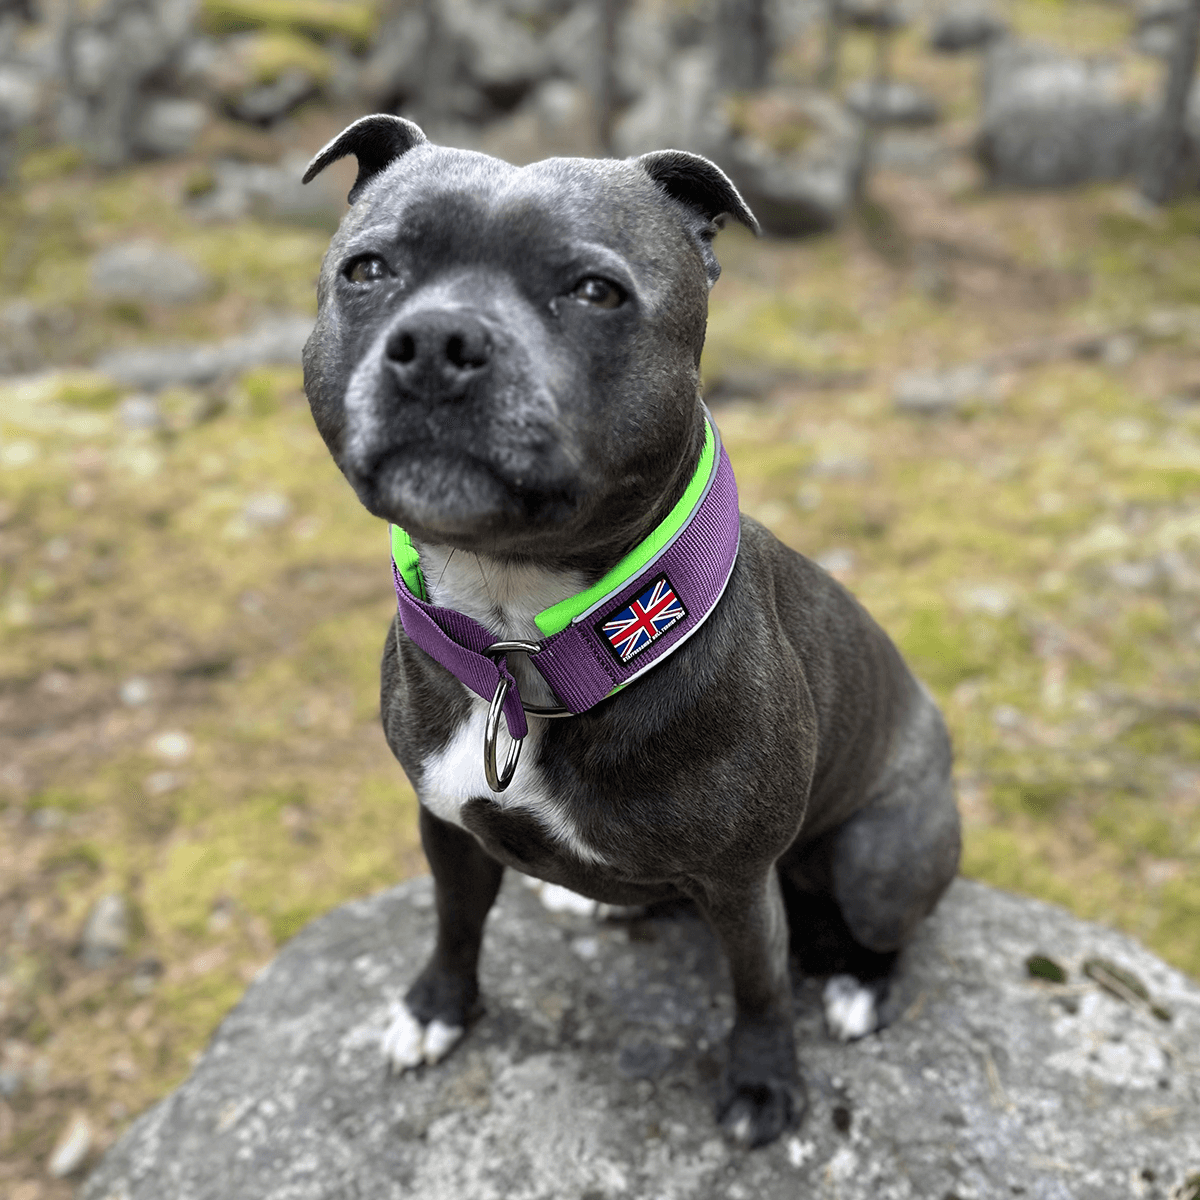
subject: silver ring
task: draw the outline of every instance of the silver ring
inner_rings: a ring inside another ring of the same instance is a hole
[[[490,705],[485,728],[484,747],[484,767],[486,779],[491,790],[497,793],[503,792],[511,783],[519,760],[523,739],[512,739],[502,774],[497,768],[496,743],[502,707],[511,685],[507,679],[501,677]]]
[[[497,641],[480,652],[484,655],[494,659],[512,652],[518,652],[533,656],[543,648],[543,644],[519,640]],[[564,706],[546,706],[526,704],[522,701],[522,706],[526,714],[546,718],[561,718],[577,715]]]

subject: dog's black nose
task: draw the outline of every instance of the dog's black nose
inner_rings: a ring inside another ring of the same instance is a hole
[[[405,390],[417,396],[433,399],[456,399],[462,397],[469,382],[487,369],[492,356],[492,340],[487,328],[479,318],[460,310],[434,310],[416,314],[400,322],[387,338],[386,353],[394,374]]]

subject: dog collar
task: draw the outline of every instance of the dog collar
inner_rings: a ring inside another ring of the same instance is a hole
[[[401,527],[391,526],[393,573],[401,623],[408,637],[480,697],[491,701],[485,735],[485,774],[493,791],[503,791],[515,773],[521,742],[528,730],[526,715],[567,716],[583,713],[669,656],[703,624],[722,596],[736,561],[740,538],[738,499],[733,471],[714,424],[706,412],[706,437],[696,472],[679,501],[655,529],[592,586],[540,612],[534,619],[544,637],[536,642],[502,641],[467,614],[430,604],[415,545]],[[554,710],[522,705],[516,682],[507,667],[507,653],[524,652],[563,706]],[[503,711],[512,743],[503,771],[496,767],[496,732]]]

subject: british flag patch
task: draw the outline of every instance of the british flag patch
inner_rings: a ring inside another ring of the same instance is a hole
[[[622,664],[629,662],[687,616],[687,612],[664,573],[659,576],[634,600],[626,607],[608,616],[596,624],[595,628]]]

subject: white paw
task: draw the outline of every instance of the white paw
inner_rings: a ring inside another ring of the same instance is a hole
[[[830,977],[825,986],[823,994],[826,1022],[831,1035],[841,1041],[855,1040],[875,1031],[879,1025],[874,992],[852,976],[843,974]]]
[[[594,916],[597,909],[597,902],[559,885],[547,883],[543,883],[539,891],[540,901],[547,910],[553,913],[568,913],[580,916]]]
[[[392,1071],[398,1073],[423,1063],[434,1064],[441,1060],[465,1033],[462,1027],[448,1025],[436,1019],[427,1026],[422,1025],[403,1002],[393,1002],[389,1009],[389,1023],[381,1038],[381,1050]]]

